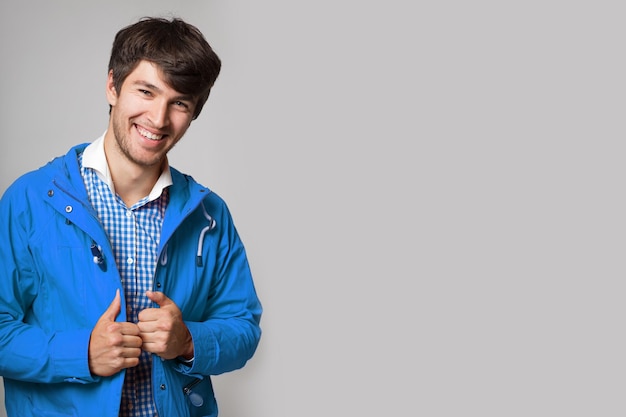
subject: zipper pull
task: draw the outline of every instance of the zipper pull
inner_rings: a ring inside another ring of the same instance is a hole
[[[200,382],[203,380],[198,378],[193,381],[189,384],[184,387],[183,390],[184,394],[188,396],[190,401],[193,405],[197,407],[201,407],[203,404],[203,397],[199,394],[192,391],[192,388]]]

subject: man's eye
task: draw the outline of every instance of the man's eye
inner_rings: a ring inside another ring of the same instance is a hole
[[[149,95],[151,94],[150,91],[141,89],[138,91],[140,92],[144,95]]]
[[[184,102],[180,101],[176,101],[174,104],[177,106],[185,108],[188,108],[188,105]]]

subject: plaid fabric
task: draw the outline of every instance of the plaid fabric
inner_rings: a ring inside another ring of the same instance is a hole
[[[91,203],[95,209],[109,237],[115,256],[115,261],[120,273],[125,294],[127,313],[127,321],[137,323],[139,311],[151,307],[151,302],[145,295],[145,291],[153,289],[153,278],[156,267],[161,228],[169,197],[168,189],[164,188],[160,196],[152,200],[146,197],[128,208],[119,196],[113,194],[108,184],[99,177],[94,169],[83,167],[81,154],[80,159],[81,171]],[[151,367],[152,355],[143,351],[137,367],[127,369],[123,389],[120,417],[152,417],[157,415],[152,396]]]

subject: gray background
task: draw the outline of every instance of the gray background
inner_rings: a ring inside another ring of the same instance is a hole
[[[223,70],[203,113],[171,155],[170,162],[224,196],[246,245],[264,308],[264,335],[257,354],[245,369],[214,378],[223,417],[394,416],[624,416],[624,261],[624,28],[621,2],[593,1],[300,1],[24,1],[10,0],[0,3],[0,193],[22,172],[39,166],[76,143],[91,141],[106,129],[107,115],[104,87],[110,45],[117,30],[144,15],[178,15],[199,26],[224,62]]]

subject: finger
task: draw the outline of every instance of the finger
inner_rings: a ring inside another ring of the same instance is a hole
[[[158,346],[157,342],[148,341],[144,341],[144,342],[141,349],[144,351],[151,353],[161,353],[157,351],[157,346]]]
[[[139,336],[123,336],[122,339],[122,346],[125,348],[141,348],[141,347],[143,343],[143,339]]]
[[[167,297],[164,293],[160,292],[146,291],[146,296],[152,301],[156,303],[161,307],[164,307],[168,305],[174,304],[172,300]]]
[[[125,348],[121,353],[121,357],[128,359],[138,358],[141,354],[142,350],[141,348]]]
[[[121,322],[119,328],[119,330],[122,335],[137,336],[139,335],[141,331],[140,330],[137,324],[128,322]]]
[[[120,292],[117,288],[116,294],[113,300],[101,317],[109,320],[114,321],[119,314],[121,310],[121,301]]]
[[[138,324],[145,322],[155,321],[157,320],[162,316],[163,312],[158,308],[148,308],[141,311],[138,316],[139,323]]]
[[[163,342],[157,341],[153,341],[155,342],[145,342],[142,346],[142,350],[146,352],[153,353],[163,357],[162,355],[165,355],[167,350],[166,346]],[[166,359],[165,356],[164,359]]]
[[[124,357],[121,366],[119,367],[120,369],[131,368],[137,366],[139,363],[139,357],[137,356],[132,356],[128,357]]]
[[[141,335],[148,333],[152,333],[158,331],[158,327],[156,323],[156,320],[149,320],[141,321],[141,317],[140,320],[137,324],[139,331]]]

